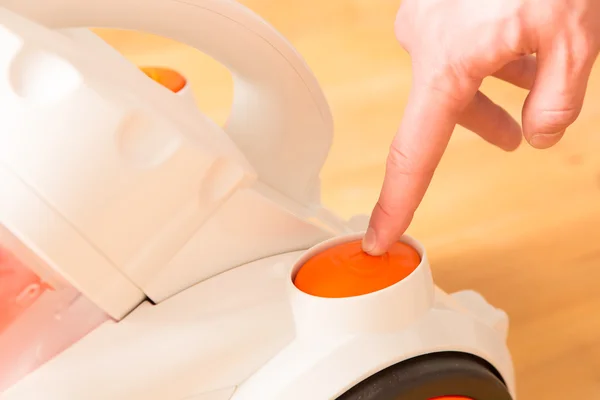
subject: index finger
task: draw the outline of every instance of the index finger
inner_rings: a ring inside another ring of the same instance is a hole
[[[413,83],[409,99],[402,122],[392,144],[387,161],[385,177],[380,197],[372,213],[368,230],[363,242],[363,250],[372,255],[379,255],[385,253],[391,244],[398,240],[408,227],[424,195],[445,150],[458,120],[465,101],[450,94],[453,90],[441,90],[431,85],[417,85]]]

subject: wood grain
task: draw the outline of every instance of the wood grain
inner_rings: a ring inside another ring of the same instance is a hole
[[[600,74],[596,69],[591,80],[586,103],[580,118],[557,147],[546,151],[534,150],[525,145],[515,153],[505,153],[490,146],[471,133],[458,128],[410,230],[428,247],[438,285],[450,291],[466,288],[477,289],[496,305],[506,310],[511,318],[510,344],[515,360],[520,400],[600,399],[600,134]],[[336,136],[329,160],[323,172],[324,202],[345,217],[360,213],[369,213],[379,193],[388,147],[402,116],[411,82],[410,60],[397,44],[393,34],[393,23],[398,2],[363,0],[245,0],[245,4],[260,14],[286,36],[304,56],[324,88],[336,121]],[[145,64],[160,63],[178,68],[190,77],[201,108],[218,122],[225,120],[231,99],[231,80],[226,70],[204,55],[168,40],[130,32],[102,31],[102,36],[133,61]],[[518,118],[527,92],[490,79],[484,83],[484,92]]]

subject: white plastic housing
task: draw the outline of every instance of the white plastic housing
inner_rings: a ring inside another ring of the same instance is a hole
[[[500,373],[514,397],[515,387],[511,359],[506,344],[506,315],[488,304],[480,295],[470,292],[449,295],[423,281],[424,295],[419,294],[418,280],[428,281],[429,267],[426,254],[419,243],[408,237],[405,240],[420,250],[423,261],[414,273],[396,286],[374,294],[350,299],[312,299],[324,309],[314,321],[297,315],[307,315],[304,303],[290,285],[294,264],[307,253],[296,252],[274,256],[239,267],[205,281],[157,305],[145,303],[118,324],[105,324],[1,396],[0,400],[38,400],[38,393],[44,393],[44,400],[134,400],[183,400],[204,394],[208,396],[220,390],[231,390],[231,400],[303,400],[307,399],[330,400],[381,369],[415,356],[442,351],[460,351],[478,356],[492,364]],[[386,309],[373,318],[362,312],[354,318],[343,310],[349,300],[358,308],[378,305]],[[418,297],[413,310],[409,302],[400,302],[404,290]],[[336,323],[323,332],[327,316]],[[308,326],[320,334],[311,334]],[[466,297],[471,303],[461,303]],[[360,325],[351,322],[362,320]]]
[[[0,0],[0,10],[0,105],[7,115],[0,120],[0,162],[6,176],[0,182],[2,188],[17,186],[21,196],[13,199],[22,215],[41,211],[26,208],[38,204],[46,218],[61,224],[64,234],[57,238],[62,243],[34,244],[81,291],[119,320],[147,297],[156,303],[229,268],[274,254],[305,248],[349,228],[319,205],[319,174],[332,138],[332,122],[326,102],[313,76],[293,48],[270,26],[234,1],[113,0],[85,4],[79,1]],[[199,48],[231,68],[235,79],[235,99],[225,132],[191,105],[189,93],[176,95],[158,85],[100,41],[70,28],[82,26],[136,29],[170,37]],[[11,221],[12,229],[34,238],[24,222]],[[120,286],[123,296],[105,297],[107,287]],[[77,256],[49,255],[67,247]],[[235,252],[229,251],[231,242],[238,244]],[[50,232],[60,228],[48,225]]]

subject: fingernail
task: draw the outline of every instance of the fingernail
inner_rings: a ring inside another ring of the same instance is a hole
[[[362,245],[363,251],[370,254],[374,252],[377,244],[376,232],[371,228],[368,228],[368,229],[363,240]]]
[[[566,132],[564,131],[556,133],[548,134],[535,134],[531,137],[530,144],[534,147],[540,149],[544,149],[552,146],[556,144],[564,134]]]

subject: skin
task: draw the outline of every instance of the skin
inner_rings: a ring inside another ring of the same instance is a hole
[[[558,143],[568,127],[576,121],[582,108],[590,75],[600,49],[600,0],[403,0],[395,24],[396,38],[412,59],[413,80],[408,103],[388,156],[384,181],[379,199],[372,213],[368,230],[363,241],[363,250],[372,255],[381,255],[406,231],[428,187],[456,125],[460,125],[472,131],[488,142],[506,151],[518,149],[523,137],[533,148],[546,149]],[[530,91],[522,109],[522,126],[503,109],[478,90],[486,77],[494,77]]]

